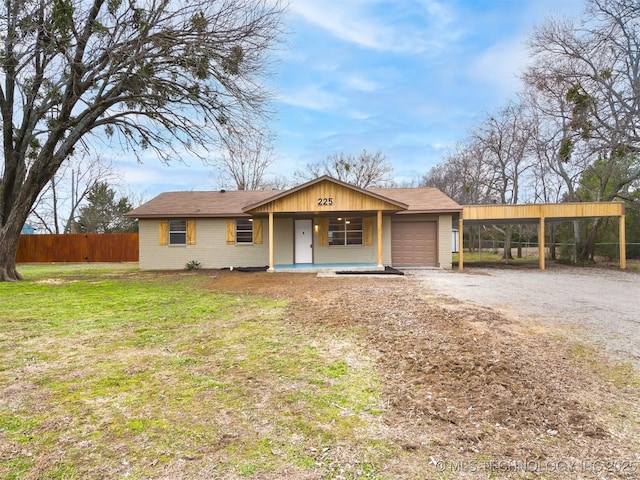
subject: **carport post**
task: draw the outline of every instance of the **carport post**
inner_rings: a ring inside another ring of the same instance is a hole
[[[621,215],[619,218],[619,241],[620,245],[619,249],[620,261],[620,269],[626,269],[626,242],[625,219],[625,215]]]
[[[541,215],[539,223],[539,267],[541,270],[545,270],[545,217]]]
[[[377,214],[377,255],[378,267],[383,267],[383,248],[382,243],[383,239],[382,232],[382,211],[378,209]]]
[[[463,229],[464,221],[461,214],[459,221],[459,226],[458,231],[459,229],[458,244],[459,244],[458,248],[459,258],[458,266],[459,272],[463,270],[464,263],[463,254]]]
[[[269,265],[268,272],[275,272],[274,263],[274,215],[272,211],[270,211],[268,220],[269,224]]]

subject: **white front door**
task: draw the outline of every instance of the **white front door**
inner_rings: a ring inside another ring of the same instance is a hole
[[[304,220],[295,220],[295,240],[294,261],[296,264],[301,263],[313,263],[313,243],[312,220]]]

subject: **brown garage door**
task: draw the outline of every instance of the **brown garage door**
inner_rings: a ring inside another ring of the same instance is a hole
[[[433,221],[417,221],[413,222],[394,222],[392,225],[392,262],[393,266],[401,267],[416,266],[437,266],[437,222]]]

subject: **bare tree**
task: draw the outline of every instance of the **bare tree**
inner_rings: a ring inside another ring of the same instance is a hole
[[[437,188],[445,193],[461,205],[474,205],[495,203],[496,199],[493,192],[494,175],[489,163],[483,157],[483,150],[481,144],[468,137],[465,143],[458,144],[453,152],[448,155],[443,163],[432,168],[422,179],[420,185]],[[480,249],[480,229],[475,232],[473,228],[468,228],[468,247],[472,252],[476,247]]]
[[[283,175],[272,175],[265,178],[263,185],[263,190],[284,190],[290,188],[292,183],[290,178]]]
[[[562,92],[563,98],[555,104],[565,103],[564,122],[558,131],[557,154],[554,164],[559,174],[564,176],[571,198],[579,200],[574,177],[563,173],[565,165],[579,165],[584,173],[597,161],[599,170],[625,172],[612,183],[607,175],[596,176],[603,180],[592,187],[590,199],[606,201],[624,197],[626,191],[640,179],[640,125],[638,121],[640,114],[640,12],[636,3],[625,0],[589,0],[585,14],[579,21],[551,19],[531,34],[530,42],[534,65],[525,75],[527,82],[548,94],[550,85],[557,92]],[[596,220],[581,257],[593,257],[594,241],[599,224]],[[624,169],[617,168],[620,164],[625,165]]]
[[[227,143],[227,149],[216,163],[221,177],[217,180],[224,186],[231,182],[237,190],[262,190],[268,188],[266,177],[267,170],[275,161],[273,142],[273,138],[257,130],[252,134],[248,134],[234,139],[230,139]]]
[[[75,221],[78,209],[94,185],[100,182],[107,182],[112,183],[117,179],[117,175],[111,162],[104,161],[101,157],[91,157],[84,155],[71,157],[56,173],[41,192],[33,207],[29,217],[29,222],[40,230],[53,234],[68,233],[74,233]]]
[[[294,171],[294,178],[299,181],[308,181],[323,175],[328,175],[339,180],[362,188],[390,186],[393,182],[391,175],[393,170],[385,155],[379,151],[373,153],[363,150],[359,155],[337,154],[332,155],[320,162],[307,164],[304,170]]]
[[[535,162],[534,169],[534,186],[535,200],[545,202],[559,202],[563,201],[576,202],[580,200],[577,191],[580,179],[593,160],[595,151],[590,144],[576,128],[583,121],[584,107],[573,105],[566,84],[558,78],[548,74],[549,66],[539,61],[527,69],[523,76],[525,86],[522,96],[533,120],[532,125],[535,130],[533,146]],[[556,242],[557,224],[552,223],[547,230],[550,239],[549,244],[550,259],[556,259]],[[573,221],[574,250],[573,257],[577,262],[577,246],[580,241],[579,220]]]
[[[0,7],[0,31],[3,37],[0,68],[4,82],[0,89],[0,108],[3,131],[3,169],[0,181],[0,281],[21,279],[14,264],[21,229],[40,193],[65,161],[78,149],[90,149],[93,140],[102,135],[137,155],[144,149],[151,148],[160,159],[167,161],[185,153],[198,155],[230,135],[249,131],[254,119],[265,116],[268,94],[261,85],[261,79],[268,70],[268,52],[280,35],[282,9],[277,0],[200,0],[184,1],[154,0],[138,5],[133,2],[94,0],[60,0],[56,2],[5,0]]]
[[[488,163],[484,161],[480,144],[469,139],[465,143],[457,145],[454,151],[447,156],[444,162],[432,168],[421,180],[420,185],[437,188],[462,205],[472,205],[494,203],[495,199],[492,195],[492,183],[493,175]]]
[[[530,153],[533,135],[532,123],[526,114],[522,104],[511,102],[495,115],[489,115],[474,128],[471,133],[472,140],[476,142],[482,155],[483,162],[490,167],[490,178],[487,186],[500,204],[515,204],[521,200],[523,187],[525,182],[527,173],[533,166]]]
[[[521,201],[524,188],[530,180],[528,176],[534,164],[532,160],[531,151],[534,128],[531,120],[527,115],[523,103],[511,102],[495,115],[490,115],[472,130],[471,135],[472,140],[478,147],[483,164],[490,169],[486,179],[487,192],[500,204],[516,204]],[[497,225],[493,227],[504,236],[504,257],[507,261],[512,258],[511,249],[512,227],[508,224],[503,227]]]

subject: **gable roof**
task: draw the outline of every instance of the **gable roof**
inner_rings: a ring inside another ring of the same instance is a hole
[[[366,198],[370,203],[374,203],[381,209],[395,211],[408,209],[408,205],[403,203],[373,192],[344,182],[325,175],[288,190],[279,192],[273,196],[265,200],[246,206],[243,210],[246,212],[255,211],[254,213],[264,212],[266,207],[273,209],[270,211],[282,211],[280,206],[284,203],[285,198],[292,198],[299,194],[310,194],[320,196],[327,193],[327,187],[334,193],[336,187],[343,192],[347,191],[353,198],[354,194],[360,199]]]
[[[462,207],[436,188],[377,188],[363,189],[326,176],[324,176],[288,190],[278,191],[196,191],[164,192],[125,215],[131,218],[217,218],[250,216],[247,212],[328,181],[361,194],[392,205],[399,214],[416,213],[453,213],[462,211]]]

